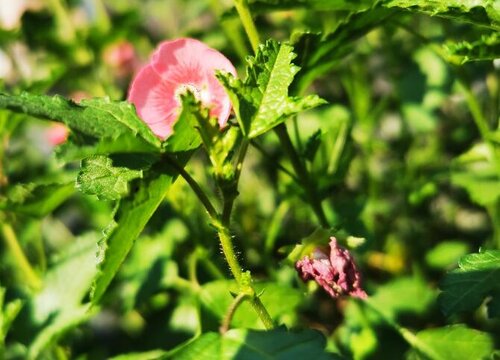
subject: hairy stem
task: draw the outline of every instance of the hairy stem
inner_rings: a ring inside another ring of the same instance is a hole
[[[26,281],[28,285],[32,288],[36,290],[40,289],[42,285],[42,282],[32,267],[25,255],[10,224],[3,222],[1,229],[3,237],[7,247],[11,252],[15,260],[15,263],[23,274]]]
[[[327,228],[329,227],[329,225],[316,190],[310,179],[310,176],[304,164],[301,160],[293,145],[285,125],[281,124],[274,129],[279,138],[281,144],[289,157],[300,184],[304,188],[312,209],[317,217],[319,222],[322,227]]]
[[[248,295],[249,294],[244,293],[240,293],[235,297],[228,310],[225,316],[219,329],[220,333],[223,334],[227,332],[229,330],[231,321],[238,307],[245,299]]]

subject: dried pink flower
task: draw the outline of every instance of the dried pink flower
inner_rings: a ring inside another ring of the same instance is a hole
[[[158,137],[165,139],[172,134],[174,124],[178,117],[181,109],[181,102],[180,95],[190,89],[201,103],[210,109],[210,115],[218,118],[219,125],[223,127],[227,122],[231,109],[231,104],[228,96],[224,89],[215,76],[215,70],[223,70],[236,76],[235,68],[223,54],[194,39],[185,38],[161,43],[153,55],[150,62],[140,70],[130,86],[128,100],[135,104],[138,115],[152,130]]]
[[[320,285],[334,298],[345,295],[361,298],[366,298],[367,294],[361,289],[361,276],[349,251],[337,244],[337,240],[331,236],[329,245],[331,250],[329,255],[320,249],[317,249],[313,252],[312,257],[306,256],[297,262],[295,266],[299,274],[303,281],[314,280]]]

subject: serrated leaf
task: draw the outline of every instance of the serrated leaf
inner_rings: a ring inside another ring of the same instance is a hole
[[[109,227],[100,243],[99,267],[100,271],[95,280],[92,295],[92,303],[97,304],[119,269],[133,245],[136,239],[140,234],[153,214],[161,203],[168,189],[176,179],[177,173],[171,169],[160,169],[159,173],[152,168],[137,185],[137,189],[131,192],[130,196],[121,199],[113,222]]]
[[[18,184],[8,189],[6,199],[0,199],[0,209],[11,212],[38,217],[42,217],[50,213],[54,210],[72,195],[75,191],[73,182],[64,182],[62,183],[55,183],[51,184],[41,183]]]
[[[500,29],[500,6],[497,0],[474,1],[468,0],[448,0],[444,1],[440,0],[391,0],[382,2],[384,7],[401,9],[414,12],[421,12],[433,16],[437,16],[465,22],[487,27],[498,30]]]
[[[142,178],[143,174],[143,170],[133,170],[127,167],[119,167],[113,166],[113,161],[108,157],[101,155],[97,155],[84,159],[81,164],[81,169],[77,177],[76,183],[79,190],[86,194],[95,195],[100,199],[105,200],[117,200],[129,193],[129,182],[134,179]]]
[[[463,41],[456,43],[450,42],[444,45],[444,49],[447,54],[448,59],[456,64],[461,65],[471,61],[478,61],[493,60],[500,57],[500,36],[497,31],[487,35],[482,35],[479,40],[472,42]]]
[[[467,311],[473,311],[483,302],[486,297],[494,294],[497,295],[500,288],[500,284],[498,280],[500,277],[500,250],[488,250],[481,253],[468,254],[459,260],[459,268],[448,273],[441,283],[440,287],[442,291],[439,297],[439,302],[442,310],[445,315],[450,315],[458,312]]]
[[[264,44],[260,45],[255,56],[248,59],[247,74],[246,79],[242,81],[229,74],[218,73],[219,79],[228,92],[244,135],[251,138],[261,135],[286,120],[286,118],[299,112],[325,103],[325,101],[314,95],[303,97],[289,97],[287,92],[299,68],[291,62],[296,56],[293,52],[293,47],[288,43],[279,43],[273,40],[269,40]]]
[[[10,95],[0,92],[0,107],[19,113],[25,113],[38,118],[61,122],[65,123],[74,133],[69,139],[69,141],[79,140],[79,145],[99,145],[105,148],[107,153],[114,152],[155,152],[160,150],[161,142],[152,132],[149,128],[136,114],[134,106],[126,102],[111,101],[107,98],[99,98],[84,100],[77,104],[60,96],[35,95],[27,93],[23,93],[19,95]]]
[[[300,93],[306,89],[315,79],[327,73],[337,66],[341,60],[352,52],[357,40],[385,21],[397,11],[383,8],[376,8],[351,14],[340,23],[333,32],[324,35],[310,32],[297,33],[292,36],[292,43],[299,57],[293,61],[302,69],[294,80],[292,87],[293,93]]]
[[[173,134],[167,138],[163,145],[166,151],[174,153],[193,150],[199,147],[202,143],[199,134],[195,128],[199,121],[208,121],[209,116],[207,109],[201,108],[201,104],[197,101],[192,93],[189,92],[181,96],[182,102],[182,111],[173,127]]]
[[[302,359],[306,358],[322,360],[331,359],[342,359],[338,355],[324,351],[326,340],[317,330],[304,330],[297,332],[290,332],[282,327],[268,331],[260,331],[239,329],[231,330],[223,335],[210,332],[206,333],[173,351],[162,359],[188,360],[193,359],[215,359],[220,360],[240,358],[249,359],[274,359],[278,360],[295,359]]]
[[[457,360],[484,359],[490,356],[493,350],[493,341],[490,335],[484,332],[468,328],[462,325],[454,325],[445,327],[425,330],[417,333],[416,337],[420,348],[425,349],[425,354],[421,353],[414,349],[407,358],[414,360],[419,359],[446,360],[451,359]]]

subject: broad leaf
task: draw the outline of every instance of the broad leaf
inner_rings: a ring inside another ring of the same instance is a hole
[[[441,328],[428,329],[417,333],[416,337],[420,350],[413,349],[407,358],[414,360],[419,359],[446,360],[451,359],[458,360],[485,359],[490,356],[493,350],[493,339],[486,333],[468,328],[462,325],[454,325]]]
[[[121,167],[113,166],[113,161],[108,157],[101,155],[97,155],[84,159],[81,164],[81,170],[77,178],[77,186],[79,190],[86,194],[97,195],[98,199],[109,200],[117,200],[129,193],[129,183],[131,180],[143,177],[143,170],[134,170],[127,167]]]
[[[78,104],[59,96],[34,95],[26,93],[18,95],[11,95],[0,93],[0,107],[21,113],[25,113],[38,118],[61,122],[65,123],[74,133],[70,138],[82,145],[100,145],[104,152],[152,152],[160,150],[161,141],[157,138],[143,121],[139,119],[133,106],[126,102],[119,102],[111,101],[107,98],[83,100]]]
[[[293,52],[293,47],[287,43],[279,43],[273,40],[268,40],[264,45],[260,45],[255,56],[248,59],[246,80],[242,81],[229,74],[218,73],[218,77],[228,92],[244,135],[248,137],[253,138],[262,134],[283,122],[290,116],[302,111],[326,103],[315,95],[304,97],[288,97],[289,87],[300,68],[291,63],[296,56]]]
[[[229,331],[223,335],[210,332],[204,334],[174,351],[161,359],[187,360],[192,359],[215,359],[220,360],[240,358],[245,359],[279,359],[283,360],[290,359],[340,359],[340,356],[324,351],[326,340],[319,332],[312,330],[305,330],[298,332],[290,332],[283,328],[279,328],[269,331],[261,331],[237,329]]]
[[[439,301],[442,310],[447,316],[458,312],[475,310],[484,300],[488,296],[495,296],[493,301],[494,307],[490,309],[490,316],[498,315],[498,297],[500,290],[500,283],[498,280],[500,277],[500,250],[490,250],[480,253],[469,254],[461,258],[459,262],[459,268],[448,273],[443,280],[440,286],[442,292],[439,297]]]
[[[92,300],[94,304],[98,303],[100,299],[111,282],[133,245],[136,239],[140,234],[149,220],[163,200],[166,192],[175,180],[177,174],[173,170],[167,169],[162,169],[158,172],[153,169],[137,184],[137,187],[129,196],[122,199],[119,204],[115,216],[114,220],[107,230],[104,237],[100,243],[99,267],[100,271],[95,281],[92,296]]]

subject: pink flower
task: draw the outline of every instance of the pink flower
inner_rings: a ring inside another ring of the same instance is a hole
[[[46,138],[50,145],[55,146],[59,145],[65,142],[68,136],[69,131],[65,125],[60,123],[53,123],[46,131]]]
[[[163,140],[172,134],[174,124],[180,113],[182,105],[180,95],[190,89],[201,103],[210,109],[210,115],[218,118],[218,122],[221,127],[225,126],[230,115],[231,105],[229,98],[224,89],[215,76],[215,71],[220,70],[228,72],[236,76],[236,72],[232,64],[224,55],[195,39],[184,38],[176,40],[163,42],[159,45],[148,64],[140,70],[130,86],[128,100],[134,104],[140,118],[145,121],[155,134]]]
[[[331,236],[329,245],[331,250],[329,255],[319,249],[314,250],[311,258],[307,256],[297,262],[295,267],[303,281],[314,279],[327,292],[335,299],[342,295],[347,295],[360,298],[366,298],[367,294],[361,289],[361,277],[352,257],[348,250],[339,246],[335,238]]]

